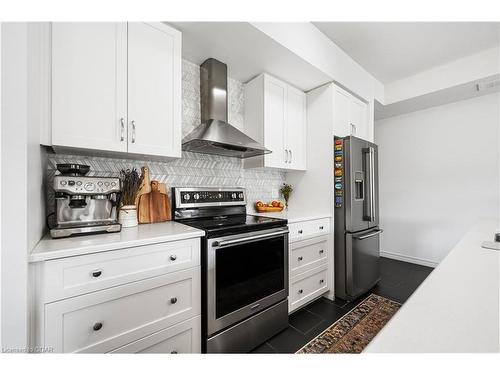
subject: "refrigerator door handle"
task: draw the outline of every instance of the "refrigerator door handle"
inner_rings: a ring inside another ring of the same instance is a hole
[[[363,240],[369,238],[370,238],[379,234],[383,232],[383,231],[384,230],[380,229],[378,230],[366,235],[358,237],[352,237],[358,240]]]
[[[368,184],[369,190],[368,194],[366,194],[369,199],[365,200],[366,209],[365,220],[370,221],[375,221],[376,214],[375,195],[375,172],[374,168],[375,164],[375,151],[373,147],[369,147],[362,150],[366,158],[366,166],[368,178]]]
[[[375,183],[375,151],[373,147],[369,147],[370,173],[370,202],[371,220],[369,221],[375,221],[376,215],[377,215],[376,211],[375,188],[376,190]]]

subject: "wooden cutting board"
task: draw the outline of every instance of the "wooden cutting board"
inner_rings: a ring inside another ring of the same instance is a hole
[[[157,181],[151,181],[150,187],[150,192],[144,193],[139,196],[137,210],[139,224],[163,222],[171,220],[171,213],[169,200],[167,192],[166,185]]]

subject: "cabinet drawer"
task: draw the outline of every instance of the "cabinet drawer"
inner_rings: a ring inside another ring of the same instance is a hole
[[[320,219],[304,221],[289,224],[290,236],[290,241],[295,241],[312,236],[326,234],[330,232],[329,218]]]
[[[112,351],[110,353],[168,353],[172,354],[197,353],[201,353],[201,318],[198,316],[140,339],[129,344]]]
[[[324,265],[306,272],[292,279],[291,280],[289,290],[289,312],[293,311],[316,298],[317,297],[328,291],[327,265]]]
[[[199,265],[200,253],[200,238],[135,247],[125,249],[48,261],[44,263],[42,272],[45,303],[100,290],[179,270],[191,268]]]
[[[200,267],[188,270],[180,271],[133,283],[52,303],[45,305],[45,345],[54,348],[55,352],[106,352],[112,350],[177,323],[200,314]]]
[[[294,277],[299,274],[306,271],[327,263],[328,249],[328,236],[320,236],[309,239],[295,242],[290,245],[290,257],[289,261],[290,269],[290,277]]]

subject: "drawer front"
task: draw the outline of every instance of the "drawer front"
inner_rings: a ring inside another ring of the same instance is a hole
[[[168,354],[201,353],[201,318],[198,316],[171,327],[152,334],[115,350],[110,353],[164,353]]]
[[[43,272],[44,302],[47,303],[124,284],[167,273],[194,267],[200,265],[200,238],[137,247],[94,254],[67,258],[45,262]]]
[[[293,311],[328,291],[327,266],[325,265],[311,270],[304,273],[291,280],[290,285],[289,308],[289,312]]]
[[[294,223],[288,224],[289,230],[289,237],[290,241],[296,240],[300,240],[305,235],[304,232],[306,222],[297,222],[299,223]]]
[[[290,233],[289,236],[291,242],[303,239],[309,237],[318,235],[327,234],[330,232],[330,218],[324,218],[322,219],[312,220],[293,223],[288,225]]]
[[[200,292],[200,267],[192,269],[180,271],[130,284],[60,301],[45,305],[45,346],[53,347],[56,352],[96,352],[100,353],[115,349],[147,335],[200,314],[201,297]]]
[[[327,263],[328,251],[328,236],[319,236],[311,239],[295,242],[290,245],[290,257],[289,261],[290,269],[290,277],[294,277],[299,274]]]

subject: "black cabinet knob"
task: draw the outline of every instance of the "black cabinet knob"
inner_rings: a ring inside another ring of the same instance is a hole
[[[101,270],[97,270],[92,272],[92,276],[96,278],[100,276],[101,276],[102,272]]]
[[[299,294],[302,294],[303,292],[302,288],[301,290],[300,288],[298,291]]]
[[[175,350],[173,350],[172,349],[171,354],[177,354],[179,353]]]
[[[318,252],[321,254],[325,253],[324,252],[324,250],[322,249]]]
[[[93,327],[93,330],[96,331],[100,330],[102,328],[103,324],[100,322],[96,323],[95,323]]]
[[[171,261],[175,261],[177,258],[177,256],[175,255],[170,255],[170,259]]]
[[[320,283],[324,283],[324,279],[320,279],[319,283],[320,281]]]
[[[303,230],[298,230],[298,233],[301,234],[303,233]]]
[[[319,229],[322,230],[324,229],[324,226],[320,226]]]
[[[173,304],[177,303],[177,299],[178,298],[174,297],[170,299],[171,304]]]
[[[301,257],[300,255],[298,258],[298,261],[302,261],[303,259],[302,255]]]

